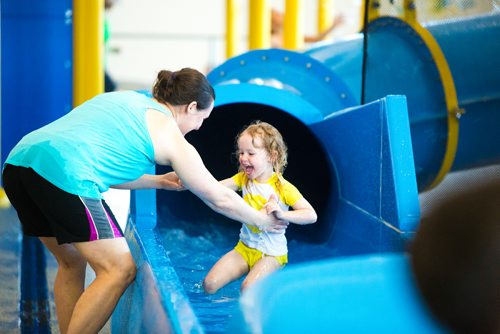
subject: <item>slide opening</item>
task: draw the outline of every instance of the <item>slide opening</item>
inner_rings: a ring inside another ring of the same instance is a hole
[[[238,171],[238,162],[235,154],[235,137],[244,126],[256,120],[266,121],[276,127],[282,134],[289,150],[288,165],[284,173],[284,177],[298,188],[304,196],[316,209],[319,218],[317,223],[311,226],[299,226],[292,223],[287,232],[287,238],[316,243],[326,242],[331,234],[333,222],[331,217],[336,217],[330,213],[336,212],[336,206],[338,195],[338,183],[329,156],[316,137],[302,121],[287,112],[271,106],[254,103],[232,103],[216,107],[209,118],[199,130],[188,134],[185,138],[196,147],[209,171],[219,180],[230,177]],[[180,193],[158,192],[158,206],[161,225],[166,221],[180,219],[184,221],[216,220],[223,223],[226,219],[211,210],[191,193],[186,192]]]

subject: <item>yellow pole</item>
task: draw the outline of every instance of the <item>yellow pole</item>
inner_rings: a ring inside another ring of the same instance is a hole
[[[73,0],[73,103],[75,107],[83,102],[104,91],[104,70],[103,66],[104,48],[104,0]]]
[[[371,0],[369,6],[368,21],[370,22],[380,16],[380,6],[381,8],[380,0]],[[369,0],[364,0],[367,1]]]
[[[270,31],[271,33],[271,13],[269,5],[267,0],[249,0],[249,49],[262,49],[269,48],[271,44]]]
[[[360,31],[363,30],[364,26],[364,22],[365,10],[366,2],[369,1],[368,6],[368,23],[377,18],[380,16],[380,0],[363,0],[362,2],[361,9],[360,30]]]
[[[284,39],[283,44],[285,49],[299,49],[303,47],[304,43],[304,37],[302,20],[300,15],[302,3],[301,0],[286,0],[285,5],[284,28]]]
[[[239,11],[238,5],[235,0],[226,0],[226,58],[230,58],[236,55],[238,46],[238,31],[236,23]]]
[[[333,19],[333,1],[331,0],[318,0],[318,10],[317,29],[318,33],[320,33],[326,30],[331,26]]]
[[[10,202],[3,188],[1,186],[0,189],[0,209],[9,208],[10,206]]]
[[[416,20],[416,8],[415,1],[413,0],[404,0],[404,10],[403,14],[404,16],[404,20],[407,22],[415,22]]]

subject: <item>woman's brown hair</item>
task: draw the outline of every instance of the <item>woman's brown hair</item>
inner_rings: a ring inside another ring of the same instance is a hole
[[[160,71],[154,84],[152,92],[153,97],[160,102],[175,105],[184,105],[196,101],[199,109],[207,109],[215,99],[215,93],[213,88],[210,84],[205,76],[200,72],[191,68],[185,68],[174,72],[166,70]]]

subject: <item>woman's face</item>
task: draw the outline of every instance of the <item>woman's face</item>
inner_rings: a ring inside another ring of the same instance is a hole
[[[190,104],[187,108],[183,118],[179,125],[179,127],[183,135],[185,135],[190,132],[194,130],[198,130],[202,125],[204,120],[209,117],[213,108],[214,102],[212,101],[211,105],[205,109],[198,109],[196,102],[194,105]]]

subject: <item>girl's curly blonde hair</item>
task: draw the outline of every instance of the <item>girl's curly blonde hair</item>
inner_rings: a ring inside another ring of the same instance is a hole
[[[281,181],[282,175],[287,164],[287,159],[288,151],[286,143],[285,143],[281,134],[275,127],[268,123],[258,120],[253,122],[249,125],[242,129],[236,137],[235,145],[236,147],[236,152],[238,152],[238,139],[244,134],[249,134],[253,140],[257,137],[262,140],[263,147],[267,152],[271,159],[274,171],[278,176]]]

